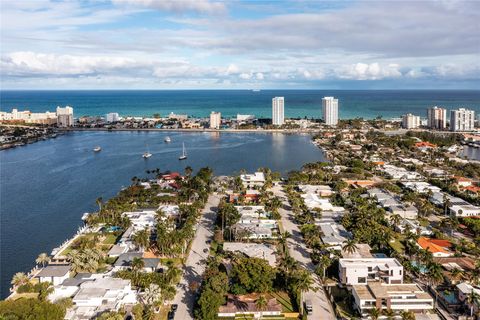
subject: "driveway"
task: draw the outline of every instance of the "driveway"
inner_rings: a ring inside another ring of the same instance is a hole
[[[313,320],[335,320],[336,318],[332,307],[318,278],[314,272],[315,268],[310,258],[310,254],[297,225],[294,221],[294,216],[292,211],[284,209],[289,205],[287,201],[283,201],[283,208],[278,209],[282,219],[283,231],[288,231],[292,236],[288,240],[288,244],[290,255],[296,260],[305,268],[311,272],[319,288],[316,292],[312,291],[309,291],[304,294],[304,299],[308,299],[311,300],[313,307],[313,314],[308,316],[308,319]],[[275,195],[282,198],[286,196],[281,186],[274,186],[272,189]]]
[[[202,280],[202,276],[205,270],[205,261],[209,254],[202,251],[205,249],[209,250],[210,245],[205,242],[208,240],[213,240],[213,235],[214,225],[216,217],[216,213],[215,211],[221,198],[217,195],[210,195],[206,205],[202,212],[202,215],[198,224],[189,254],[184,267],[182,280],[181,280],[173,303],[179,305],[175,315],[175,319],[193,319],[193,310],[195,299],[195,294],[189,290],[189,283],[195,281],[200,284]]]

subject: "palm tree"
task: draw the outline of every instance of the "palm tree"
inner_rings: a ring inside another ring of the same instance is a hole
[[[144,229],[135,233],[132,237],[132,239],[135,245],[137,246],[142,250],[143,250],[149,246],[150,239],[150,235],[148,229]]]
[[[369,308],[368,313],[369,315],[372,320],[377,320],[379,317],[381,313],[381,312],[378,308],[375,307],[370,309]]]
[[[353,239],[348,239],[345,243],[343,247],[342,246],[342,250],[346,252],[347,253],[353,254],[358,248],[356,245],[356,241]]]
[[[428,269],[427,274],[427,276],[429,280],[431,286],[436,287],[439,283],[443,282],[444,279],[441,266],[437,263],[434,262],[429,264],[427,268]],[[437,294],[437,290],[435,290],[435,306],[438,297]]]
[[[136,273],[137,273],[144,268],[145,264],[143,259],[139,257],[135,257],[132,259],[131,266],[131,267],[135,274]]]
[[[29,282],[29,279],[25,273],[21,272],[16,272],[12,278],[11,283],[11,284],[15,286],[15,287],[23,285]]]
[[[37,257],[36,262],[37,264],[41,264],[43,268],[44,267],[46,266],[44,265],[50,262],[50,258],[48,254],[46,253],[42,253]]]
[[[99,212],[103,211],[102,210],[102,207],[103,199],[104,198],[100,197],[96,199],[96,203],[99,207]]]
[[[388,320],[393,320],[395,316],[395,311],[394,311],[391,309],[387,309],[382,311],[382,314],[386,316]]]
[[[332,260],[329,256],[324,254],[325,255],[322,255],[319,262],[319,266],[321,267],[323,272],[322,273],[322,281],[325,279],[326,275],[326,269],[331,265],[333,261]]]
[[[282,246],[282,250],[284,255],[287,256],[289,255],[288,246],[288,238],[292,237],[291,236],[291,234],[287,231],[280,233],[278,240],[281,246]]]
[[[390,216],[390,220],[392,224],[392,226],[396,226],[400,224],[401,218],[399,214],[393,214]]]
[[[300,314],[303,314],[303,293],[310,290],[317,290],[314,286],[314,281],[312,275],[305,269],[301,269],[297,271],[293,277],[294,279],[293,286],[300,294],[301,310]]]
[[[453,268],[451,271],[451,275],[452,279],[456,281],[462,278],[463,274],[462,270],[461,270],[457,268]]]
[[[263,316],[263,311],[266,309],[268,302],[265,296],[263,295],[261,295],[256,299],[255,304],[256,308],[261,311],[260,314],[260,320]]]
[[[401,311],[400,315],[402,320],[415,320],[415,315],[414,313],[410,311],[404,311],[406,310],[402,311]]]
[[[479,298],[480,298],[478,294],[472,288],[472,291],[468,294],[467,298],[467,302],[470,307],[470,317],[473,317],[473,309],[475,302],[479,302]]]

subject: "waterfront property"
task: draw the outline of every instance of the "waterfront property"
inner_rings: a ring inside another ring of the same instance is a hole
[[[428,293],[421,289],[419,285],[415,284],[389,284],[374,282],[366,285],[354,285],[352,290],[355,306],[362,315],[367,315],[370,309],[375,308],[382,310],[392,310],[397,312],[404,311],[409,311],[420,312],[434,309],[434,303],[433,299]]]

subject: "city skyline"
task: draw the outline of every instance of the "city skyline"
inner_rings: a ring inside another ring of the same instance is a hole
[[[480,83],[478,51],[479,3],[470,1],[370,2],[355,1],[327,2],[268,1],[254,4],[250,2],[187,1],[119,0],[97,2],[45,1],[2,2],[1,64],[2,89],[273,89],[277,88],[336,89],[477,89]]]

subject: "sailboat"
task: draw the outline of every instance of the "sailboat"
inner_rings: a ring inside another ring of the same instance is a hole
[[[183,142],[182,154],[179,158],[179,160],[183,160],[187,159],[187,155],[185,147],[185,145]]]
[[[151,157],[152,155],[148,150],[148,144],[147,147],[147,151],[143,153],[142,157],[146,159]]]

